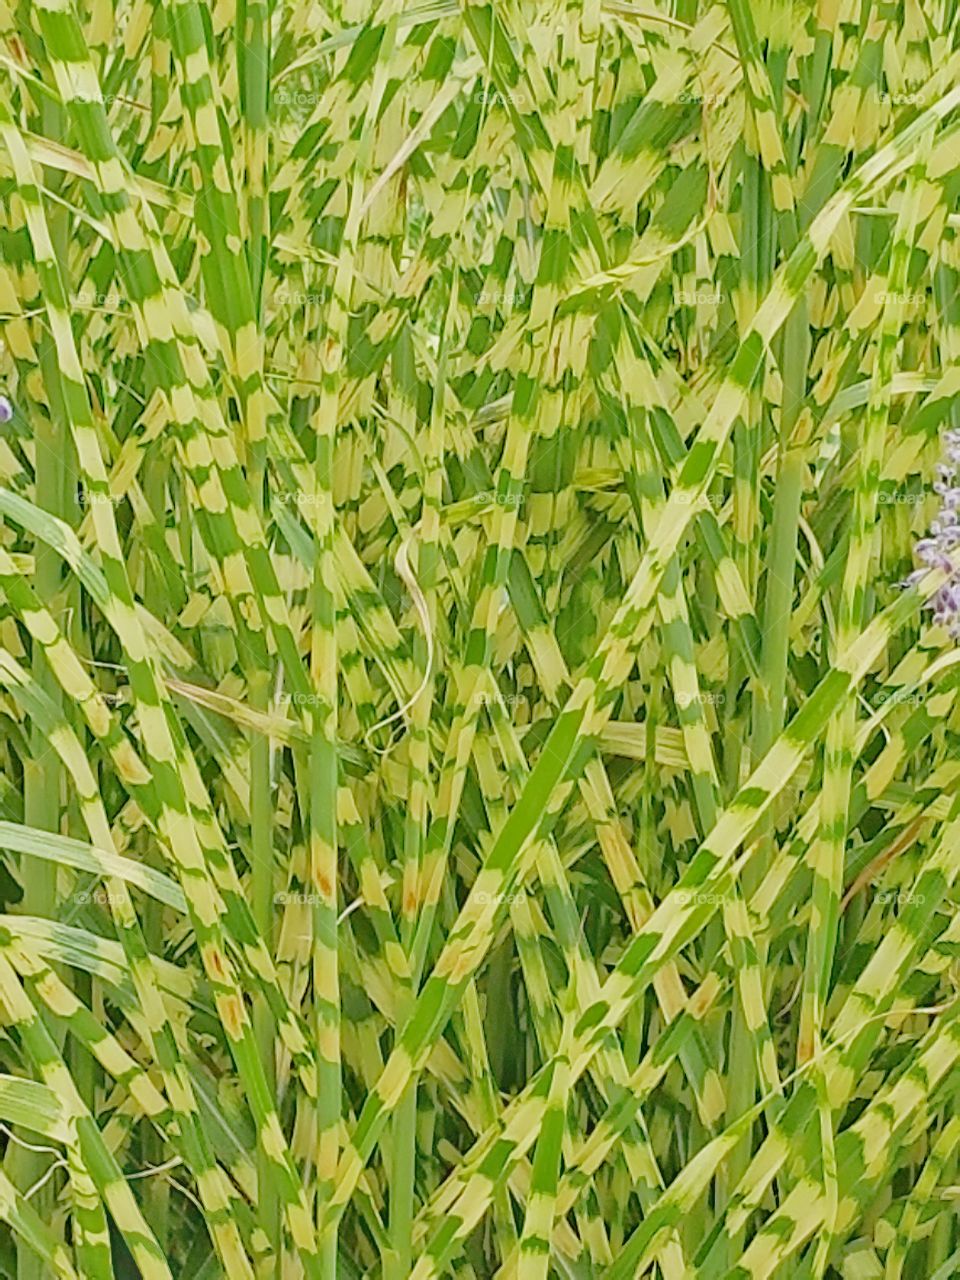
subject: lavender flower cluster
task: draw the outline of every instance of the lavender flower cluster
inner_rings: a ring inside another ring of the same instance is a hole
[[[945,450],[942,461],[937,466],[937,477],[933,486],[941,501],[939,512],[930,525],[930,535],[917,543],[916,552],[925,567],[910,573],[904,585],[911,586],[923,578],[930,569],[938,568],[951,575],[926,603],[932,609],[935,623],[947,625],[953,639],[960,639],[960,572],[954,568],[949,555],[960,545],[960,429],[951,429],[944,433]]]
[[[0,423],[8,422],[12,419],[13,413],[13,408],[11,403],[6,396],[0,394]]]

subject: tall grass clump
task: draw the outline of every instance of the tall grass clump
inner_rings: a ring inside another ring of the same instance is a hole
[[[271,4],[257,0],[0,0],[0,1276],[5,1280],[636,1280],[950,1280],[960,1274],[960,890],[960,14],[953,0],[786,5],[782,0]]]

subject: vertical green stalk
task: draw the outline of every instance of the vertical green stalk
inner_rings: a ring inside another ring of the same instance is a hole
[[[761,464],[765,409],[761,379],[750,388],[745,417],[735,424],[733,434],[733,490],[734,552],[749,598],[756,610],[759,544]],[[741,330],[749,323],[770,282],[766,266],[770,251],[769,239],[776,233],[767,191],[768,178],[760,154],[755,105],[752,111],[748,106],[741,200],[741,271],[738,292],[738,320]],[[756,1095],[757,1071],[753,1030],[739,990],[731,1012],[728,1053],[728,1086],[726,1122],[731,1125],[753,1104]],[[728,699],[744,731],[726,735],[732,760],[726,761],[728,786],[739,787],[742,767],[742,747],[748,743],[747,727],[756,701],[756,682],[751,683],[748,704],[738,709],[736,696],[742,673],[739,655],[732,654]],[[732,1151],[719,1180],[718,1208],[722,1209],[731,1187],[735,1186],[750,1160],[751,1136],[748,1130],[737,1148]],[[731,1263],[739,1246],[734,1240],[730,1252]],[[740,23],[734,27],[743,41]],[[745,58],[745,73],[750,62]]]
[[[41,366],[49,379],[47,383],[50,411],[49,419],[41,410],[37,412],[35,432],[35,478],[38,505],[56,514],[60,512],[63,480],[63,422],[55,389],[58,384],[52,338],[45,334],[40,347]],[[36,725],[31,736],[32,757],[24,762],[24,820],[27,825],[56,832],[60,826],[61,772],[60,760]],[[21,878],[23,889],[22,909],[25,914],[45,918],[56,917],[57,864],[22,857]],[[60,559],[50,548],[38,541],[35,548],[35,590],[41,599],[52,600],[61,587]],[[51,1158],[18,1146],[12,1149],[12,1180],[25,1192],[44,1174]],[[43,1280],[44,1269],[40,1259],[21,1238],[17,1242],[18,1280]],[[35,681],[58,703],[62,700],[60,690],[49,669],[40,644],[34,646],[32,668]],[[55,1200],[55,1189],[52,1180],[36,1191],[31,1203],[46,1221],[51,1221]]]
[[[269,229],[269,210],[266,197],[268,100],[271,48],[268,4],[263,0],[238,0],[236,22],[245,205],[241,212],[246,238],[246,249],[251,288],[255,310],[259,315],[265,269]]]
[[[762,628],[761,677],[755,688],[753,732],[751,742],[752,762],[757,763],[766,755],[784,727],[786,708],[786,680],[789,645],[789,623],[793,597],[798,523],[806,466],[803,451],[790,443],[803,395],[809,339],[805,304],[801,298],[788,319],[781,348],[784,379],[784,401],[781,413],[778,468],[767,562]],[[735,1119],[753,1105],[756,1093],[756,1056],[755,1033],[738,1001],[731,1033],[729,1073],[729,1118]],[[760,850],[744,869],[741,883],[744,898],[748,904],[775,852],[772,842],[776,819],[767,813],[758,828]],[[746,1170],[753,1152],[749,1130],[731,1153],[724,1168],[725,1186],[735,1188]],[[766,950],[761,944],[756,957],[763,986]],[[737,1256],[742,1237],[738,1234],[731,1238],[730,1257]]]
[[[144,462],[143,487],[144,498],[158,531],[165,529],[166,493],[169,464],[167,455],[156,445]],[[145,1196],[145,1212],[161,1248],[166,1248],[170,1223],[170,1185],[164,1177],[146,1179]],[[143,925],[144,942],[152,955],[162,955],[164,948],[164,908],[162,903],[150,897],[144,904]],[[157,616],[161,616],[165,591],[162,575],[153,558],[147,556],[144,572],[144,605]],[[144,1153],[147,1163],[155,1166],[163,1163],[166,1157],[166,1147],[161,1135],[150,1127],[144,1137]],[[148,832],[141,832],[139,842],[144,860],[162,871],[162,861]]]
[[[743,65],[747,111],[745,178],[742,200],[744,224],[754,235],[747,245],[745,303],[750,311],[769,289],[778,240],[786,254],[794,250],[798,232],[791,173],[783,143],[783,74],[786,50],[784,25],[776,20],[775,5],[755,12],[740,0],[730,0],[731,19]],[[752,683],[750,762],[754,768],[770,749],[783,728],[789,608],[793,590],[796,533],[803,474],[800,461],[788,452],[805,387],[808,336],[803,301],[796,301],[778,341],[783,376],[773,527],[768,555],[759,679]],[[741,884],[724,915],[729,930],[743,929],[745,937],[730,937],[731,953],[743,960],[731,1016],[728,1069],[729,1077],[727,1123],[735,1123],[754,1103],[759,1075],[765,1083],[776,1079],[776,1062],[764,1002],[766,957],[762,946],[753,943],[746,905],[762,875],[763,858],[757,854],[746,866]],[[750,393],[753,455],[747,463],[751,474],[740,477],[735,461],[735,483],[747,484],[757,505],[761,488],[760,463],[769,423],[762,377]],[[748,1167],[752,1149],[751,1132],[747,1127],[726,1162],[719,1185],[721,1207]],[[755,601],[758,590],[759,540],[743,569],[749,597]],[[741,1236],[734,1232],[727,1248],[731,1265],[740,1250]],[[773,827],[769,813],[762,820],[765,830]],[[752,993],[753,1009],[747,1009],[748,993]]]
[[[340,996],[337,935],[338,887],[337,747],[338,697],[334,543],[335,525],[334,466],[349,317],[366,177],[369,170],[377,122],[396,39],[396,5],[387,4],[381,14],[385,24],[352,176],[348,209],[330,291],[327,313],[319,329],[319,397],[311,422],[315,450],[312,528],[317,551],[311,589],[311,633],[310,674],[313,691],[310,719],[308,823],[310,882],[315,897],[313,915],[314,940],[313,963],[314,1027],[318,1052],[317,1150],[317,1205],[322,1276],[327,1280],[336,1280],[338,1223],[324,1216],[334,1188],[340,1141],[342,1075],[340,1033]]]
[[[70,452],[70,432],[64,409],[56,345],[53,335],[45,329],[39,344],[39,363],[47,398],[47,410],[38,407],[34,422],[34,463],[35,501],[40,508],[61,517],[67,513],[66,486],[71,480],[66,467]],[[60,829],[62,774],[59,758],[38,726],[34,725],[31,737],[31,759],[24,762],[24,820],[27,825],[53,831]],[[57,864],[25,858],[21,859],[22,909],[25,914],[50,919],[57,917]],[[35,590],[41,600],[54,601],[62,588],[61,562],[55,551],[38,540],[35,546]],[[17,1146],[13,1151],[13,1182],[25,1192],[49,1167],[50,1157]],[[33,646],[32,676],[58,707],[62,705],[62,693],[39,643]],[[18,1280],[42,1280],[45,1271],[39,1257],[19,1238],[17,1246]],[[54,252],[63,265],[67,232],[66,211],[58,207],[49,221]],[[47,1222],[52,1220],[56,1195],[56,1181],[50,1180],[32,1196],[33,1206]],[[63,111],[58,105],[44,98],[42,106],[43,125],[48,136],[62,137]]]
[[[406,956],[412,955],[421,905],[421,880],[431,800],[430,789],[431,758],[429,732],[433,701],[432,647],[437,624],[436,588],[439,560],[440,516],[443,492],[443,428],[447,366],[447,335],[453,312],[457,281],[455,270],[444,326],[440,336],[437,376],[430,407],[430,421],[424,453],[423,506],[418,531],[416,562],[418,576],[404,584],[421,596],[416,609],[417,629],[412,646],[419,693],[410,709],[409,802],[404,828],[403,864],[401,873],[400,940]],[[384,1256],[384,1280],[407,1280],[413,1265],[412,1229],[415,1197],[416,1133],[418,1081],[412,1080],[391,1125],[389,1203],[390,1251]],[[408,430],[414,428],[419,387],[409,334],[404,334],[394,358],[397,421]],[[397,1025],[402,1027],[411,1009],[406,1006]]]
[[[341,1075],[339,1025],[339,977],[337,935],[338,892],[337,797],[338,773],[336,737],[338,687],[335,601],[333,591],[333,454],[336,435],[336,393],[334,389],[329,412],[322,401],[316,422],[316,513],[314,530],[318,552],[312,587],[310,671],[315,700],[311,708],[312,731],[309,755],[309,882],[314,895],[313,982],[314,1004],[314,1032],[319,1053],[317,1120],[317,1169],[319,1204],[323,1206],[331,1192],[339,1145]],[[328,1280],[335,1280],[337,1273],[337,1234],[335,1226],[320,1236],[321,1274]],[[324,368],[325,377],[336,386],[337,365],[332,362]]]
[[[249,735],[251,898],[252,915],[262,942],[271,957],[274,953],[276,923],[274,857],[274,813],[271,778],[272,750],[269,736],[254,729]],[[261,1149],[258,1153],[258,1219],[267,1245],[259,1265],[264,1276],[280,1277],[283,1257],[281,1203],[272,1179],[269,1158]],[[277,1023],[265,994],[259,992],[254,1002],[252,1017],[254,1035],[267,1089],[276,1101],[276,1049]],[[253,505],[258,517],[263,518],[265,508],[266,462],[264,442],[247,436],[248,473]],[[265,662],[248,664],[248,696],[254,711],[266,712],[269,708],[273,685],[273,664]],[[259,311],[256,291],[253,306]]]
[[[237,55],[241,113],[242,177],[240,218],[244,231],[253,312],[260,328],[262,313],[262,290],[266,259],[269,211],[266,198],[267,140],[270,40],[267,5],[261,0],[239,0],[236,21]],[[267,736],[254,730],[249,736],[251,864],[251,904],[253,917],[268,952],[273,955],[275,932],[274,818],[271,781],[271,745]],[[283,1257],[280,1201],[270,1176],[269,1162],[262,1150],[258,1157],[258,1214],[266,1245],[262,1264],[264,1276],[280,1277]],[[254,510],[261,521],[265,515],[266,451],[258,423],[249,421],[251,406],[247,398],[245,415],[248,476]],[[253,1029],[267,1088],[276,1096],[276,1021],[262,993],[254,1000]],[[248,697],[253,710],[267,712],[274,680],[271,664],[248,664]]]
[[[271,743],[265,734],[253,730],[249,736],[251,876],[252,913],[262,940],[273,955],[275,927],[275,894],[273,824],[274,819],[270,777]],[[258,1152],[258,1213],[260,1226],[269,1245],[266,1257],[267,1274],[280,1275],[282,1248],[280,1201],[272,1181],[269,1163],[263,1152]],[[253,1029],[267,1087],[276,1096],[276,1021],[263,994],[257,994],[253,1009]],[[266,668],[256,672],[249,689],[250,703],[254,710],[267,711],[270,699],[270,669]]]
[[[890,384],[902,346],[903,295],[907,287],[911,254],[920,212],[920,199],[932,134],[920,143],[891,238],[882,313],[875,349],[872,381],[863,430],[858,442],[848,557],[845,564],[837,617],[836,646],[848,646],[866,625],[872,602],[870,578],[877,554],[877,500],[889,418]],[[857,711],[854,699],[846,699],[830,718],[826,731],[821,828],[811,858],[813,873],[811,921],[807,940],[797,1056],[802,1065],[819,1054],[837,944],[854,758]],[[840,1192],[837,1182],[833,1109],[825,1071],[819,1063],[815,1068],[821,1138],[821,1178],[827,1203],[814,1266],[818,1280],[825,1272],[836,1225]]]

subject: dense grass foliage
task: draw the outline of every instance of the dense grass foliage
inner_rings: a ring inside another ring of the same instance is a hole
[[[687,1280],[948,1280],[958,1274],[960,764],[956,627],[960,563],[960,15],[955,2],[713,0],[277,5],[256,0],[0,0],[0,1277],[307,1280]]]

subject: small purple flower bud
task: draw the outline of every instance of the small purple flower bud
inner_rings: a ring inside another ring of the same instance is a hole
[[[931,531],[940,546],[945,548],[952,534],[957,531],[957,520],[943,517],[952,517],[956,513],[949,512],[941,512],[941,517],[931,522]]]
[[[908,575],[902,585],[908,589],[917,585],[930,570],[939,570],[947,580],[927,599],[925,607],[932,609],[934,623],[946,625],[953,639],[960,640],[960,568],[955,568],[950,554],[960,546],[960,429],[952,428],[942,434],[944,453],[936,468],[933,490],[940,496],[940,508],[931,523],[929,535],[919,540],[915,548],[917,557],[924,566]]]
[[[949,573],[952,566],[938,540],[928,538],[921,540],[915,548],[919,557],[929,568],[940,568]]]
[[[899,585],[904,591],[912,588],[920,582],[926,576],[928,569],[919,569],[911,572]]]
[[[6,396],[0,395],[0,423],[9,422],[13,416],[13,407],[10,401]]]

